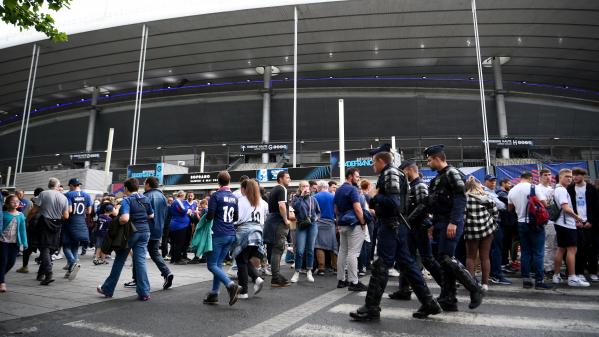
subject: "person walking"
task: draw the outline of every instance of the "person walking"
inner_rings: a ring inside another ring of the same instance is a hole
[[[154,218],[154,212],[146,197],[138,192],[139,188],[138,182],[135,178],[131,178],[124,181],[125,196],[121,202],[118,218],[120,225],[132,225],[132,231],[127,241],[127,248],[117,250],[110,274],[103,284],[97,287],[97,292],[107,297],[112,297],[119,278],[129,253],[133,252],[132,257],[136,275],[136,291],[139,300],[144,301],[150,300],[150,284],[148,278],[146,261],[147,247],[150,235],[149,219]]]
[[[17,210],[19,205],[19,198],[14,195],[9,195],[5,200],[4,205],[5,211],[0,210],[1,227],[0,236],[0,292],[2,293],[7,291],[5,280],[5,276],[15,264],[17,255],[21,246],[27,250],[28,246],[26,230],[25,216]]]

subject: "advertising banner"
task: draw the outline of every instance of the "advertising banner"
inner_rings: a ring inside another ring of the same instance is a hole
[[[496,174],[498,181],[499,185],[499,181],[505,178],[509,179],[513,184],[517,184],[520,180],[520,176],[524,171],[528,171],[532,172],[533,176],[533,181],[538,184],[538,166],[535,164],[525,164],[521,165],[514,165],[500,166],[496,166]]]
[[[483,167],[466,167],[457,169],[466,177],[473,176],[481,182],[483,182],[486,174],[486,169]],[[426,183],[429,184],[431,180],[435,178],[438,172],[428,168],[421,168],[419,171],[423,176],[422,180]]]
[[[578,161],[574,162],[570,162],[550,163],[543,163],[541,167],[551,170],[552,173],[554,177],[558,176],[558,174],[560,170],[565,168],[569,169],[578,168],[582,168],[588,171],[588,163],[585,161]]]
[[[155,164],[148,164],[132,165],[128,166],[127,171],[127,178],[137,178],[142,184],[144,179],[151,176],[156,177],[161,185],[163,184],[163,163],[159,163]]]
[[[362,150],[353,150],[345,151],[345,169],[355,167],[359,169],[361,176],[376,176],[373,170],[372,165],[372,157],[369,153],[372,149],[364,149]],[[333,177],[340,177],[339,168],[339,151],[331,152],[330,162],[331,168],[331,173]]]

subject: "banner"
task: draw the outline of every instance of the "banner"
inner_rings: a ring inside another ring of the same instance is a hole
[[[260,182],[274,182],[279,172],[283,170],[288,172],[292,180],[311,180],[330,179],[330,167],[319,166],[321,167],[287,168],[281,168],[239,171],[229,171],[232,183],[237,183],[243,175],[254,178]],[[168,175],[164,176],[164,185],[178,185],[201,184],[218,184],[218,172],[206,172],[204,173],[193,173]]]
[[[128,166],[127,171],[127,178],[137,178],[142,184],[144,179],[152,176],[156,177],[161,185],[163,184],[163,163],[159,163],[155,164],[148,164],[132,165]]]
[[[353,150],[345,151],[345,169],[355,167],[359,169],[361,176],[377,176],[372,167],[372,157],[369,153],[372,149],[365,149],[361,150]],[[340,177],[339,166],[339,151],[335,151],[331,153],[330,159],[331,175],[334,177]]]
[[[105,152],[97,152],[93,153],[82,153],[70,154],[69,157],[72,162],[98,161],[103,160],[104,160],[104,158]]]
[[[522,165],[514,165],[500,166],[496,166],[496,176],[498,181],[498,185],[501,180],[506,178],[510,180],[514,186],[516,184],[520,181],[520,175],[525,171],[530,171],[533,175],[533,179],[534,183],[538,183],[538,176],[539,178],[538,170],[538,166],[535,164],[524,164]]]
[[[572,162],[550,163],[544,163],[543,162],[542,167],[550,170],[551,171],[553,176],[556,177],[558,176],[560,170],[565,168],[569,169],[578,168],[582,168],[586,170],[588,172],[589,168],[588,167],[588,163],[585,161],[577,161],[576,162]]]
[[[288,152],[289,145],[285,144],[241,144],[240,147],[240,152],[246,154],[250,154],[257,153],[255,154],[264,153],[284,153]]]
[[[482,183],[486,174],[486,169],[483,167],[466,167],[457,169],[467,178],[470,176],[474,176],[477,179]],[[423,175],[422,181],[429,184],[431,180],[435,178],[438,172],[428,168],[422,168],[418,171]]]

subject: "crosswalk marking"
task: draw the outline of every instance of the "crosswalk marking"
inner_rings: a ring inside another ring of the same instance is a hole
[[[483,305],[488,304],[506,306],[529,307],[535,307],[533,308],[544,307],[551,305],[552,307],[567,308],[573,310],[595,310],[599,311],[599,303],[575,301],[569,301],[549,299],[543,300],[535,300],[515,298],[508,298],[490,297],[488,296],[483,298]],[[470,299],[468,296],[457,296],[458,301],[465,303],[469,303]],[[390,295],[385,293],[382,298],[384,299],[392,300],[388,296]],[[362,292],[357,295],[365,298],[367,292]],[[412,293],[412,300],[417,300],[416,296]]]
[[[290,332],[287,336],[304,337],[312,337],[310,336],[319,337],[424,337],[424,336],[405,333],[398,333],[383,331],[379,331],[367,333],[359,330],[332,325],[305,324]]]
[[[152,335],[130,331],[115,327],[110,326],[102,323],[102,324],[90,322],[84,320],[76,321],[64,324],[66,326],[90,330],[119,336],[128,337],[152,337]]]
[[[462,325],[481,326],[538,330],[548,330],[568,332],[595,333],[599,330],[599,322],[564,319],[543,318],[516,316],[510,316],[491,314],[483,314],[475,312],[454,312],[428,317],[427,324],[435,323],[458,324]],[[411,316],[415,309],[395,308],[384,308],[381,312],[381,317],[386,318],[416,320]],[[349,312],[356,310],[358,306],[353,304],[339,304],[329,310],[328,312],[347,315],[349,319]]]
[[[508,293],[526,293],[528,294],[536,292],[537,293],[543,293],[557,295],[570,295],[574,296],[597,297],[599,298],[599,289],[582,289],[564,288],[560,287],[552,290],[545,290],[525,289],[517,285],[511,286],[494,286],[489,288],[489,294],[505,292]],[[432,289],[440,289],[439,285],[435,283],[428,283],[428,287]]]

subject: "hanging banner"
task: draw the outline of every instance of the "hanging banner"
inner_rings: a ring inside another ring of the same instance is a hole
[[[522,165],[514,165],[500,166],[496,166],[496,176],[498,180],[498,185],[501,180],[506,178],[510,180],[513,184],[517,184],[520,180],[520,176],[524,171],[528,171],[532,172],[533,176],[533,181],[538,184],[538,176],[539,178],[538,170],[538,166],[535,164],[524,164]]]
[[[362,150],[353,150],[345,151],[345,168],[346,170],[353,167],[358,168],[361,176],[377,176],[372,167],[372,157],[369,153],[372,149],[364,149]],[[332,173],[331,172],[332,176],[337,177],[340,175],[339,170],[339,151],[331,152],[330,159],[330,165]]]
[[[463,174],[466,180],[469,176],[473,176],[481,182],[484,182],[484,178],[486,174],[486,169],[483,167],[466,167],[457,169]],[[431,180],[437,176],[437,171],[427,168],[422,168],[418,171],[424,176],[422,178],[423,182],[429,184]]]
[[[144,179],[152,176],[157,178],[161,186],[163,183],[163,163],[158,163],[156,164],[146,164],[132,165],[128,166],[127,171],[127,178],[138,178],[142,184]]]
[[[552,163],[543,163],[541,167],[551,170],[552,173],[554,177],[557,177],[561,169],[565,169],[582,168],[588,171],[588,163],[585,161],[578,161],[574,162],[570,162]]]
[[[429,184],[431,180],[435,178],[437,175],[437,171],[427,168],[422,168],[418,171],[423,175],[422,180],[427,184]]]

